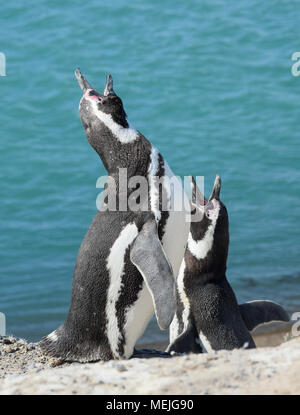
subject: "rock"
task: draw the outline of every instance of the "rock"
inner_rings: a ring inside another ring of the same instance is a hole
[[[124,365],[118,364],[120,365],[116,365],[116,367],[119,372],[123,372],[127,371],[127,369]]]
[[[2,342],[4,342],[2,343],[8,345],[13,344],[13,340],[12,342],[11,339],[7,338],[3,338]]]
[[[51,358],[49,361],[50,368],[51,367],[56,367],[62,365],[64,363],[63,359],[59,358]]]

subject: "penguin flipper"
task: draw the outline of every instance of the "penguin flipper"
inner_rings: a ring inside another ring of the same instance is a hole
[[[249,331],[253,330],[253,329],[260,324],[269,322],[274,321],[284,321],[288,322],[290,319],[289,315],[283,307],[276,303],[271,301],[265,300],[256,300],[239,305],[239,309],[245,324]]]
[[[130,257],[131,261],[137,268],[143,277],[152,297],[156,316],[159,327],[163,330],[168,328],[172,321],[176,309],[175,290],[175,286],[172,268],[168,261],[158,236],[157,226],[154,218],[145,223],[135,240],[133,241],[130,252]]]

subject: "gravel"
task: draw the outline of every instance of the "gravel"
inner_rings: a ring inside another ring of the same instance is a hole
[[[157,357],[155,353],[149,356],[119,361],[99,362],[86,364],[74,363],[66,363],[58,359],[49,358],[42,355],[37,344],[18,339],[12,337],[0,338],[0,394],[160,394],[300,394],[300,336],[275,347],[259,348],[251,350],[244,350],[222,351],[211,354],[193,355],[176,355],[169,358]]]

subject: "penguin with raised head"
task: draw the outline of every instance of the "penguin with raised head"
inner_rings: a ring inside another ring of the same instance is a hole
[[[281,321],[290,321],[287,313],[280,305],[273,302],[260,300],[238,305],[234,292],[226,277],[226,267],[229,243],[229,225],[227,209],[220,199],[221,179],[217,174],[211,195],[207,201],[201,193],[193,177],[191,177],[192,193],[191,210],[196,219],[191,223],[185,255],[180,268],[177,283],[177,307],[170,331],[170,344],[167,351],[200,353],[224,349],[230,350],[236,348],[254,348],[255,344],[249,331],[260,324],[274,320]]]
[[[184,194],[180,181],[174,176],[167,163],[157,149],[139,132],[130,125],[121,100],[114,91],[112,77],[108,75],[103,94],[97,92],[77,69],[75,74],[83,93],[79,107],[80,116],[88,141],[98,154],[108,172],[108,177],[105,190],[106,195],[82,242],[77,258],[74,272],[71,303],[65,322],[41,341],[41,350],[50,355],[71,361],[91,361],[129,358],[132,354],[137,340],[143,333],[149,321],[155,313],[160,329],[167,329],[172,321],[176,306],[174,277],[177,276],[184,253],[189,230],[188,210],[175,211],[171,206],[176,193]],[[138,187],[127,187],[125,192],[121,188],[121,180],[128,181],[134,177],[144,178],[148,185],[146,192],[139,194],[139,208],[135,210],[129,209],[127,203]],[[116,209],[109,208],[109,200],[116,196]],[[168,179],[172,180],[172,187],[168,186]],[[162,195],[166,204],[163,210]]]

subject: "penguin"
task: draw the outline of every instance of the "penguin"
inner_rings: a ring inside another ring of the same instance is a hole
[[[224,349],[230,350],[236,348],[255,348],[255,343],[250,333],[257,325],[275,320],[280,321],[289,321],[289,315],[280,305],[271,301],[258,300],[239,305],[226,276],[226,267],[229,243],[229,223],[227,209],[220,199],[221,179],[217,174],[211,195],[208,200],[204,199],[193,177],[191,177],[192,193],[191,210],[196,219],[192,220],[185,254],[180,269],[177,282],[177,309],[170,330],[170,343],[166,351],[179,353],[190,352],[194,353],[209,352]]]
[[[73,277],[71,302],[67,316],[63,324],[41,340],[40,345],[43,353],[69,361],[77,361],[82,362],[130,358],[133,353],[136,342],[141,337],[154,313],[161,330],[167,330],[172,320],[176,307],[175,281],[185,250],[189,229],[189,222],[186,216],[190,214],[190,209],[173,210],[172,204],[175,197],[184,194],[181,182],[176,177],[159,151],[138,131],[129,123],[121,98],[114,92],[112,75],[107,75],[106,83],[103,94],[96,91],[77,68],[75,75],[83,93],[79,106],[80,118],[89,143],[98,154],[108,174],[105,189],[106,195],[81,244],[76,261]],[[138,209],[128,209],[129,201],[138,189],[138,185],[131,188],[129,182],[137,177],[144,179],[148,185],[146,191],[139,194]],[[116,198],[116,210],[110,205],[112,198]],[[126,189],[121,187],[124,180],[128,182]]]

